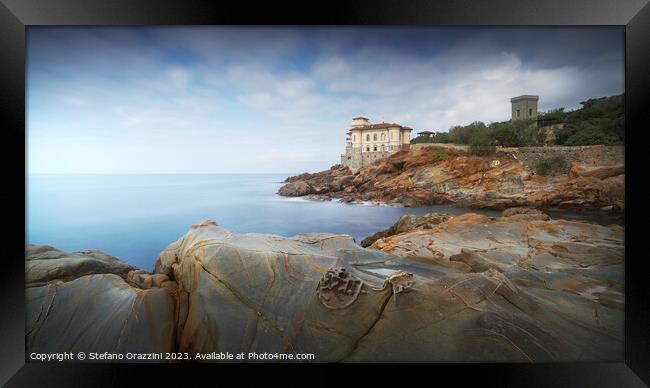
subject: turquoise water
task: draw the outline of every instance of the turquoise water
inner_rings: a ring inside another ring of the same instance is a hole
[[[87,249],[99,249],[146,270],[151,270],[157,255],[165,246],[178,239],[194,224],[207,219],[215,220],[221,226],[232,231],[270,233],[289,236],[304,232],[326,232],[350,234],[359,242],[364,238],[391,225],[403,214],[422,214],[433,211],[455,214],[467,211],[442,205],[424,208],[409,208],[344,204],[337,201],[309,201],[297,198],[285,198],[275,194],[285,178],[291,174],[237,174],[181,175],[152,174],[148,175],[29,175],[27,189],[27,242],[31,244],[47,244],[66,251],[75,251]],[[498,215],[497,211],[480,211],[488,215]]]

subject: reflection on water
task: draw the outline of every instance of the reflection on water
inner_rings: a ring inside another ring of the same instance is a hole
[[[443,205],[420,208],[344,204],[337,201],[309,201],[298,198],[285,198],[275,194],[288,174],[189,174],[183,175],[152,174],[148,175],[32,175],[28,176],[27,221],[27,239],[30,244],[48,244],[67,251],[98,249],[127,261],[146,270],[152,269],[156,256],[164,247],[182,236],[192,224],[211,218],[224,228],[237,232],[270,233],[289,236],[304,232],[331,232],[351,235],[358,241],[391,225],[403,214],[422,214],[430,212],[461,214],[469,210]],[[551,213],[554,218],[590,219],[606,223],[621,222],[617,217],[606,219],[602,213],[562,213]],[[496,217],[500,211],[471,211]]]

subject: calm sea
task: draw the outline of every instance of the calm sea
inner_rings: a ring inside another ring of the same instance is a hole
[[[391,225],[403,214],[422,214],[433,211],[457,214],[467,210],[444,206],[417,208],[344,204],[337,201],[309,201],[297,198],[285,198],[275,194],[285,178],[291,174],[193,174],[177,175],[160,174],[138,175],[38,175],[28,175],[27,194],[27,242],[31,244],[47,244],[65,251],[76,251],[86,249],[99,249],[146,270],[151,270],[157,255],[163,248],[186,233],[192,224],[211,219],[230,231],[269,233],[290,236],[304,232],[326,232],[350,234],[359,242],[364,238]],[[480,211],[488,215],[498,215],[497,211]]]

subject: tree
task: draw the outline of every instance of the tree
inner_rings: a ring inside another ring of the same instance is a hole
[[[450,128],[449,133],[449,137],[451,142],[461,144],[469,144],[472,138],[475,134],[483,131],[487,128],[485,124],[479,121],[476,121],[466,126],[457,126]]]
[[[592,99],[582,102],[582,108],[567,113],[564,127],[560,130],[556,131],[556,143],[566,145],[580,145],[603,144],[610,145],[623,143],[625,138],[624,109],[624,94],[615,96]]]
[[[450,137],[449,133],[445,132],[436,132],[434,135],[434,143],[450,143]]]
[[[518,141],[517,136],[511,123],[507,122],[499,122],[495,123],[492,123],[489,128],[489,136],[494,144],[504,147],[515,147],[519,145]]]

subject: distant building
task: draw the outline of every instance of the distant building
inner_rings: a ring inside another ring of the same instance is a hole
[[[537,120],[538,112],[538,103],[539,97],[532,95],[522,95],[517,97],[511,98],[512,110],[512,121],[521,120]]]
[[[430,137],[430,138],[434,137],[434,132],[428,131],[423,131],[421,132],[417,132],[418,136],[426,137]]]
[[[398,151],[409,147],[411,128],[399,124],[391,123],[384,123],[374,124],[370,123],[368,118],[362,117],[353,117],[351,127],[347,133],[345,153],[341,155],[341,164],[348,166],[353,172],[364,166]]]

